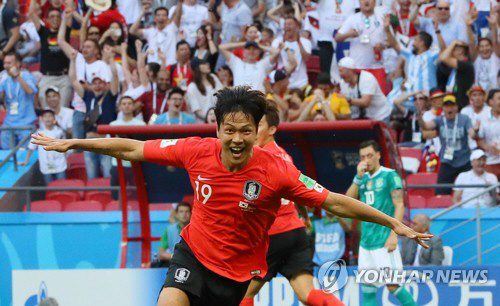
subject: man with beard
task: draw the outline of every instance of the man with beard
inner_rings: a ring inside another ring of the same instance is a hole
[[[142,108],[145,123],[148,122],[153,114],[157,114],[158,115],[165,112],[168,108],[167,101],[167,92],[170,88],[170,71],[163,68],[157,73],[157,80],[153,90],[145,93],[139,97],[136,101],[135,109],[138,110]]]

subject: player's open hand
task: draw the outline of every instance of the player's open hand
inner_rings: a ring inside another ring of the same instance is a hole
[[[406,237],[411,239],[415,239],[418,244],[425,248],[429,248],[429,246],[424,242],[430,239],[434,235],[423,233],[419,233],[415,231],[409,227],[403,224],[403,223],[396,220],[397,223],[393,230],[397,235]]]
[[[33,133],[31,142],[34,144],[42,146],[46,151],[55,151],[63,153],[69,150],[70,148],[70,140],[60,139],[54,139],[43,133],[39,132],[38,134],[34,134]]]

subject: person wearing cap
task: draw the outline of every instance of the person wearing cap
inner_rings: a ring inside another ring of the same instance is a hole
[[[21,59],[20,55],[14,52],[9,52],[4,55],[3,60],[3,66],[6,72],[6,76],[0,81],[0,100],[2,100],[6,111],[6,115],[2,127],[30,126],[34,126],[36,118],[35,109],[35,95],[38,91],[35,79],[31,73],[21,68]],[[13,149],[22,139],[30,134],[31,130],[14,130],[11,132],[5,131],[0,134],[0,147],[3,149]],[[10,139],[12,134],[14,139]],[[26,147],[27,143],[22,146]]]
[[[168,94],[168,101],[167,99],[168,106],[168,110],[164,113],[157,116],[153,115],[150,120],[149,124],[165,124],[169,125],[178,124],[192,124],[196,123],[196,118],[192,115],[181,110],[184,104],[184,91],[178,87],[174,87]]]
[[[65,133],[66,138],[71,138],[72,133],[73,121],[73,116],[74,110],[68,108],[61,105],[61,100],[60,91],[58,87],[54,86],[49,86],[45,92],[45,98],[47,102],[48,107],[54,112],[55,118],[58,125]],[[41,124],[43,127],[43,120]]]
[[[423,113],[422,117],[425,122],[431,121],[435,118],[439,117],[442,113],[443,109],[443,99],[445,95],[444,91],[438,88],[432,88],[429,93],[429,97],[430,103],[431,108]],[[423,137],[426,141],[426,146],[433,147],[435,152],[439,152],[441,148],[441,144],[439,136],[436,130],[423,130]]]
[[[455,181],[455,185],[494,185],[498,183],[497,176],[485,170],[486,160],[486,155],[484,151],[480,149],[476,149],[471,154],[470,159],[472,170],[460,173]],[[486,187],[473,187],[469,188],[457,187],[453,189],[453,203],[455,204],[472,197],[478,195],[478,196],[464,204],[461,208],[474,208],[478,205],[482,208],[494,206],[500,202],[500,189],[493,190],[493,192],[485,193],[479,195]]]
[[[474,83],[474,66],[470,59],[468,46],[463,41],[455,40],[440,54],[439,59],[440,63],[438,67],[438,86],[445,88],[447,92],[451,92],[456,98],[458,107],[461,109],[469,104],[467,92]]]
[[[73,92],[70,81],[67,74],[69,65],[69,60],[64,54],[63,50],[57,42],[57,37],[61,22],[61,9],[57,8],[49,8],[45,25],[37,13],[37,1],[31,1],[28,13],[28,17],[33,23],[39,35],[41,48],[40,57],[40,70],[42,76],[38,84],[39,88],[39,97],[42,107],[47,107],[45,90],[50,86],[57,86],[60,90],[60,94],[63,106],[68,106],[72,98]],[[71,31],[67,30],[64,38],[68,43],[70,40]],[[65,26],[70,27],[73,19],[67,19]]]
[[[285,121],[288,114],[289,106],[285,98],[288,91],[289,79],[287,72],[281,69],[273,70],[265,81],[266,93],[266,100],[275,102],[278,108],[279,112],[280,120]]]
[[[275,38],[272,44],[272,47],[281,49],[278,66],[280,68],[285,68],[289,76],[289,89],[299,88],[303,89],[309,84],[306,63],[310,56],[312,51],[312,44],[310,40],[300,36],[301,26],[299,20],[292,16],[285,17],[284,34]],[[291,53],[295,57],[296,63],[296,68],[292,71],[286,67],[289,65]]]
[[[38,149],[38,157],[40,170],[44,177],[45,182],[47,185],[50,181],[64,179],[67,177],[65,172],[67,167],[66,157],[64,153],[60,153],[53,151],[45,151],[42,146],[39,146],[30,142],[28,146],[28,151],[25,160],[19,163],[22,166],[27,165],[34,150]],[[41,111],[40,118],[43,123],[36,133],[42,133],[55,139],[65,139],[65,132],[57,125],[55,115],[53,109],[45,109]]]
[[[386,97],[383,93],[377,80],[373,74],[365,70],[360,71],[356,69],[356,63],[354,59],[350,57],[344,57],[338,63],[340,76],[342,79],[340,83],[342,94],[347,97],[352,113],[351,118],[355,119],[364,118],[375,120],[379,120],[388,122],[391,112],[391,107]]]
[[[339,93],[340,89],[338,83],[332,84],[330,76],[328,73],[323,73],[323,72],[318,75],[317,80],[317,88],[323,92],[323,96],[327,106],[329,103],[330,108],[334,115],[336,120],[346,120],[350,119],[351,115],[351,111],[348,103],[346,98]],[[310,114],[313,115],[322,108],[322,104],[316,104],[311,110]],[[303,103],[308,103],[312,101],[316,98],[314,94],[305,99]]]
[[[215,106],[215,93],[224,87],[216,75],[212,73],[210,63],[205,59],[200,59],[196,57],[191,60],[191,65],[193,73],[193,81],[188,86],[186,94],[186,100],[188,108],[191,113],[195,115],[198,122],[203,123],[204,122],[209,109]]]
[[[460,113],[465,115],[469,117],[473,126],[475,133],[478,133],[481,123],[487,121],[490,115],[491,111],[491,107],[485,103],[486,98],[486,94],[483,89],[480,85],[474,85],[467,93],[469,97],[470,104],[462,109]],[[477,142],[471,138],[469,142],[471,148],[477,148]]]
[[[422,113],[418,113],[419,124],[425,130],[437,130],[440,139],[441,147],[439,154],[441,165],[439,170],[437,184],[452,184],[459,173],[470,170],[470,156],[471,152],[468,140],[468,136],[473,134],[472,125],[470,119],[466,116],[458,113],[458,107],[456,98],[452,95],[446,95],[443,100],[443,115],[433,119],[432,121],[424,121],[422,118]],[[436,188],[436,195],[451,194],[451,188]]]
[[[376,0],[360,0],[360,12],[348,17],[336,34],[335,39],[337,42],[350,41],[349,56],[353,58],[359,69],[367,70],[373,74],[378,82],[383,93],[386,94],[389,92],[386,82],[386,77],[381,54],[386,39],[386,35],[384,29],[384,14],[383,10],[375,9],[376,4]]]
[[[233,73],[234,79],[233,86],[244,85],[249,85],[254,89],[265,92],[264,81],[276,62],[279,55],[279,49],[263,46],[254,41],[245,41],[247,42],[242,42],[223,44],[219,46],[219,49]],[[243,60],[240,59],[231,52],[233,49],[244,47],[244,55]],[[270,55],[258,60],[261,50],[268,51]]]
[[[479,148],[483,149],[486,153],[487,158],[486,165],[486,170],[494,174],[498,177],[500,177],[500,89],[491,90],[489,102],[491,110],[487,120],[482,122],[479,129],[477,141]]]

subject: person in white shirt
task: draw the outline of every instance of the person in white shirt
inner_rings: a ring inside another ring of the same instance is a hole
[[[45,96],[47,104],[54,113],[57,125],[64,131],[66,138],[71,138],[73,125],[73,116],[74,110],[63,106],[61,106],[61,99],[60,92],[59,88],[53,86],[49,86],[45,92]],[[44,121],[40,121],[40,126],[45,129]]]
[[[485,151],[487,157],[486,170],[500,177],[500,89],[493,89],[490,94],[491,98],[489,100],[491,111],[487,121],[482,122],[479,129],[477,142],[479,147]]]
[[[355,62],[353,58],[345,57],[338,62],[340,78],[342,78],[341,85],[341,93],[347,97],[351,110],[351,118],[363,118],[363,117],[374,120],[381,120],[388,123],[391,111],[390,105],[386,97],[382,92],[382,91],[377,80],[370,72],[364,71],[359,72],[355,67]],[[365,116],[360,116],[363,112],[365,112]]]
[[[361,11],[348,17],[336,34],[335,39],[337,42],[350,41],[350,45],[349,56],[354,59],[357,68],[369,71],[376,77],[384,93],[388,93],[388,89],[385,79],[385,70],[383,66],[382,57],[383,44],[384,44],[386,37],[384,29],[384,10],[380,8],[375,9],[375,0],[360,0],[360,7]]]
[[[140,29],[140,22],[147,12],[144,7],[139,18],[134,23],[130,29],[130,33],[138,37],[147,41],[148,45],[148,51],[152,53],[148,58],[148,62],[152,62],[161,63],[158,52],[159,49],[165,54],[166,60],[165,65],[173,65],[176,61],[175,46],[177,42],[177,37],[181,19],[183,12],[183,0],[178,0],[179,5],[172,19],[168,19],[168,9],[165,7],[159,7],[154,10],[154,20],[155,26],[147,29]]]
[[[189,85],[187,89],[186,99],[189,111],[195,115],[198,122],[200,123],[204,123],[208,110],[214,107],[216,100],[214,94],[219,90],[223,88],[222,84],[215,74],[211,73],[209,62],[203,59],[194,58],[191,62],[193,73],[193,80]]]
[[[208,23],[209,19],[209,16],[207,7],[197,3],[197,0],[185,0],[182,6],[182,16],[180,22],[179,30],[179,34],[183,34],[184,38],[189,44],[191,48],[194,48],[196,42],[198,29],[204,24]],[[169,12],[169,18],[173,20],[176,10],[177,6],[173,6]],[[180,37],[177,38],[180,40]]]
[[[251,24],[253,20],[252,17],[253,15],[251,10],[242,0],[223,0],[222,4],[217,7],[217,13],[213,6],[209,7],[210,17],[215,29],[220,30],[220,35],[221,43],[226,43],[240,40],[240,39],[245,27]],[[216,12],[220,19],[221,20],[217,20]],[[221,64],[217,66],[223,65]]]
[[[475,80],[486,92],[497,87],[497,75],[500,68],[500,59],[494,51],[495,46],[492,40],[488,37],[484,37],[479,39],[477,47],[474,42],[470,46],[471,56],[474,60]],[[471,32],[473,31],[471,30],[468,31]],[[471,41],[471,38],[468,39]],[[471,34],[469,33],[469,37]]]
[[[312,51],[312,45],[309,39],[300,36],[300,22],[293,17],[287,17],[285,20],[284,35],[275,39],[272,44],[272,48],[281,48],[280,56],[280,60],[278,65],[278,69],[281,69],[285,67],[289,61],[288,51],[290,51],[294,54],[297,65],[295,70],[289,75],[289,89],[299,88],[303,88],[309,84],[309,79],[308,79],[306,63],[310,56]]]
[[[45,182],[47,185],[50,181],[63,179],[67,178],[65,173],[67,166],[66,158],[65,154],[53,151],[47,151],[41,146],[39,146],[30,142],[28,146],[28,151],[25,160],[19,164],[22,165],[27,165],[34,150],[38,149],[38,157],[40,170],[44,177]],[[44,126],[39,129],[36,133],[42,133],[55,139],[65,139],[64,131],[56,125],[56,120],[54,112],[50,109],[46,109],[42,111],[41,120]]]
[[[461,110],[461,114],[468,116],[470,119],[473,127],[477,133],[479,130],[481,123],[487,121],[491,113],[491,107],[485,104],[486,94],[482,87],[478,85],[476,85],[470,88],[468,92],[469,100],[470,104]],[[470,138],[469,143],[470,148],[476,148],[477,146],[476,141]]]
[[[493,174],[485,171],[486,157],[485,152],[479,149],[473,151],[470,158],[472,170],[460,173],[455,181],[455,185],[494,185],[498,183],[498,178]],[[475,208],[477,204],[482,208],[494,206],[500,201],[499,188],[490,192],[484,193],[463,205],[462,208]],[[480,187],[466,188],[458,187],[453,189],[453,203],[455,204],[478,194],[487,187]]]
[[[254,41],[246,41],[248,42],[243,42],[224,44],[219,46],[219,49],[232,71],[234,77],[233,86],[248,85],[257,90],[265,92],[264,81],[266,77],[272,69],[279,55],[279,49],[272,48],[263,46],[258,44]],[[244,47],[243,60],[234,55],[231,50],[235,49]],[[261,53],[261,50],[271,53],[260,60],[257,59]]]

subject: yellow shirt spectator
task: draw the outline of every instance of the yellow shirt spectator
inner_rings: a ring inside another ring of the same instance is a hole
[[[338,114],[343,115],[347,115],[351,114],[350,108],[347,99],[340,97],[335,93],[334,93],[329,96],[332,112],[336,115]],[[313,107],[311,111],[311,115],[314,115],[318,110],[321,106],[321,104],[318,104]],[[310,95],[303,101],[307,103],[308,103],[314,100],[315,96],[314,95]]]

